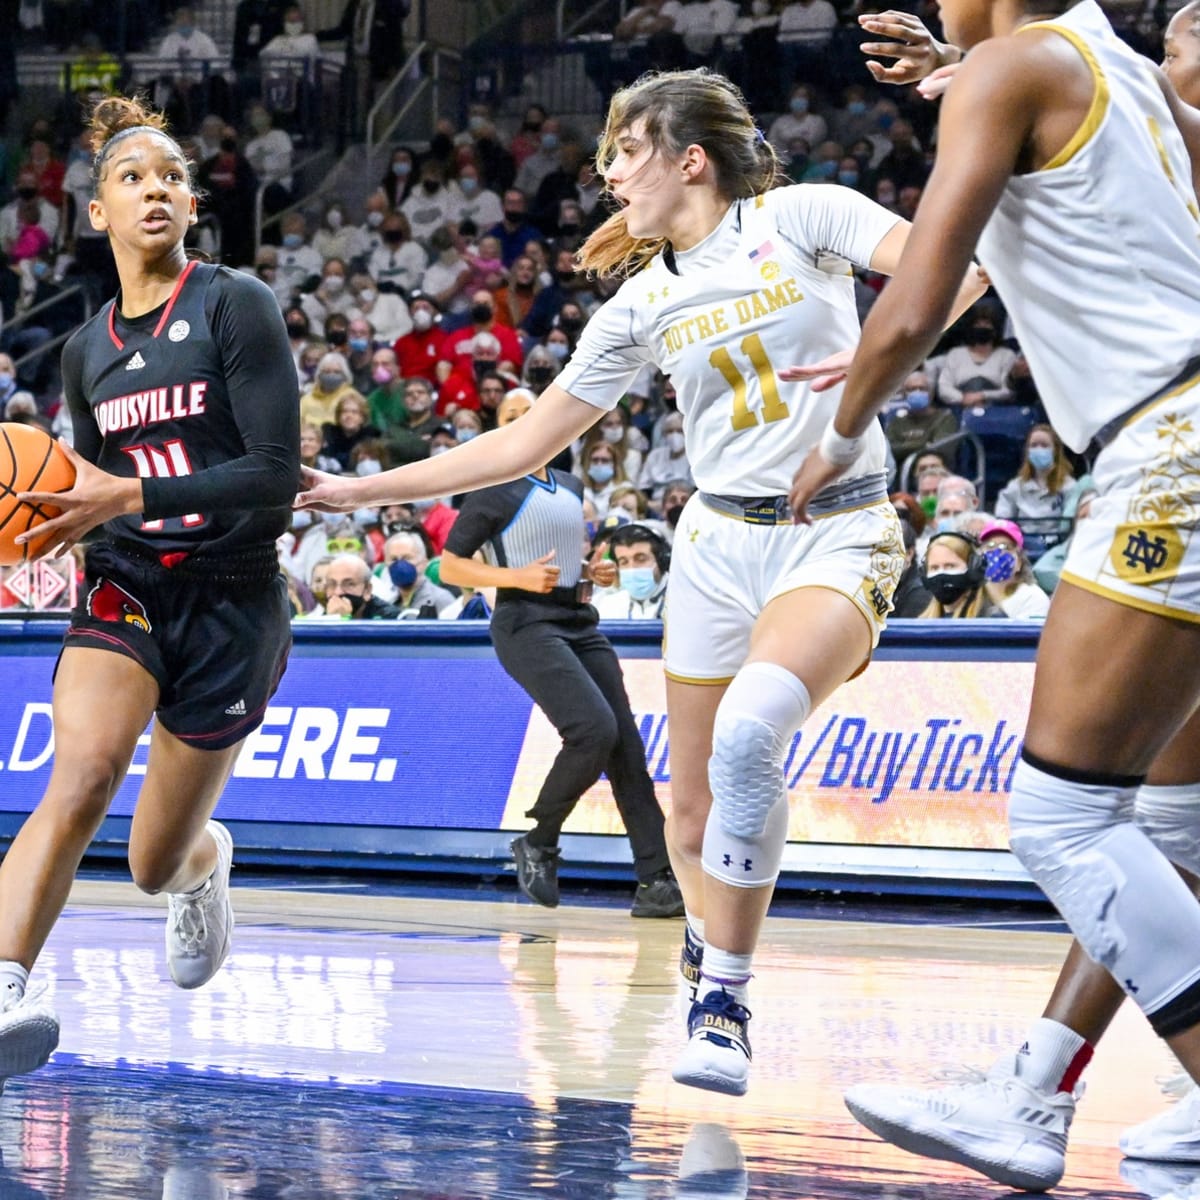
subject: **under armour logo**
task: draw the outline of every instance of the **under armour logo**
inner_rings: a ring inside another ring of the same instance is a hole
[[[700,534],[699,528],[690,530],[688,535],[689,539],[692,543],[696,542]]]
[[[648,303],[655,303],[658,298],[667,299],[669,292],[669,287],[664,287],[661,292],[655,291],[651,291],[647,296]]]
[[[1129,535],[1126,546],[1122,554],[1131,569],[1140,568],[1147,574],[1161,570],[1166,564],[1168,556],[1168,545],[1165,539],[1161,537],[1150,538],[1145,530],[1139,529]]]
[[[1123,986],[1130,995],[1137,995],[1140,989],[1135,985],[1131,979],[1125,979]]]
[[[753,860],[748,858],[741,861],[741,869],[745,872],[752,870],[753,864]],[[732,855],[726,854],[723,857],[723,865],[730,868],[733,864]]]

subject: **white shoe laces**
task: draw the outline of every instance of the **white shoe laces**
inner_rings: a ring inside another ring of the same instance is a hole
[[[1163,1094],[1176,1103],[1185,1099],[1192,1090],[1197,1086],[1189,1075],[1182,1071],[1169,1076],[1159,1076],[1154,1080],[1159,1086]]]
[[[188,954],[196,954],[207,937],[207,928],[204,905],[210,889],[206,889],[199,897],[171,897],[171,906],[173,913],[173,936]]]

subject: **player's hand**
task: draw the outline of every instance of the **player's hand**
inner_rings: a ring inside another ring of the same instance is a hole
[[[363,504],[356,491],[370,477],[348,478],[301,466],[302,490],[292,503],[292,509],[308,509],[319,512],[332,513],[353,512]]]
[[[533,562],[523,567],[514,569],[515,585],[522,590],[540,594],[548,593],[557,586],[561,572],[559,567],[550,564],[550,560],[555,556],[556,551],[552,550]]]
[[[807,504],[814,496],[840,476],[845,469],[830,463],[822,456],[818,447],[814,447],[796,473],[789,494],[789,500],[795,524],[811,524],[812,520],[807,513]]]
[[[914,15],[900,11],[890,10],[885,12],[859,15],[859,26],[869,33],[893,39],[887,42],[868,42],[861,44],[860,49],[865,55],[896,59],[892,65],[886,65],[869,59],[866,66],[877,82],[899,85],[916,83],[957,58],[956,49],[937,41],[926,26]]]
[[[141,484],[139,479],[128,479],[108,474],[83,458],[66,442],[60,439],[59,445],[75,468],[75,481],[70,490],[61,493],[32,491],[18,494],[18,500],[29,504],[50,507],[61,510],[59,515],[16,537],[15,542],[20,544],[49,538],[38,557],[48,557],[67,552],[94,528],[118,516],[139,511],[141,503]]]
[[[952,79],[959,69],[961,62],[955,62],[940,67],[918,83],[916,91],[926,100],[933,100],[941,97],[949,86]]]
[[[592,582],[598,586],[607,588],[614,585],[618,577],[618,568],[616,563],[609,559],[603,559],[590,565],[588,569],[588,575]]]
[[[854,350],[843,350],[835,353],[815,363],[804,365],[794,365],[781,368],[778,372],[778,377],[785,381],[812,381],[812,391],[821,392],[829,389],[844,381],[853,359]]]

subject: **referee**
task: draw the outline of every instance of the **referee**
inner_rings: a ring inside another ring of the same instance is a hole
[[[682,896],[669,868],[661,813],[645,763],[644,745],[632,714],[615,651],[597,628],[598,614],[588,601],[593,580],[606,586],[615,580],[615,565],[607,561],[589,569],[581,561],[584,530],[581,483],[570,473],[544,468],[519,480],[469,493],[449,534],[441,560],[441,581],[459,586],[498,589],[490,630],[498,660],[554,724],[564,742],[528,815],[536,821],[533,829],[511,842],[520,889],[532,900],[550,908],[558,905],[559,832],[582,794],[606,771],[633,850],[638,886],[631,912],[634,917],[673,917],[683,915]],[[509,391],[497,410],[497,425],[510,424],[529,411],[535,397],[525,388]],[[471,557],[483,548],[486,564]]]

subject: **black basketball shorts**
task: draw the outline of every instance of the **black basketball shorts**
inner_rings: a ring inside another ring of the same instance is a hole
[[[285,580],[272,566],[265,547],[249,571],[244,562],[234,564],[234,570],[222,572],[220,563],[210,571],[194,559],[170,569],[149,556],[134,555],[105,541],[88,548],[85,563],[86,579],[64,641],[64,648],[75,646],[107,650],[133,658],[156,680],[160,694],[155,717],[172,735],[197,748],[219,750],[235,744],[261,724],[264,712],[283,675],[291,645],[290,611]]]

